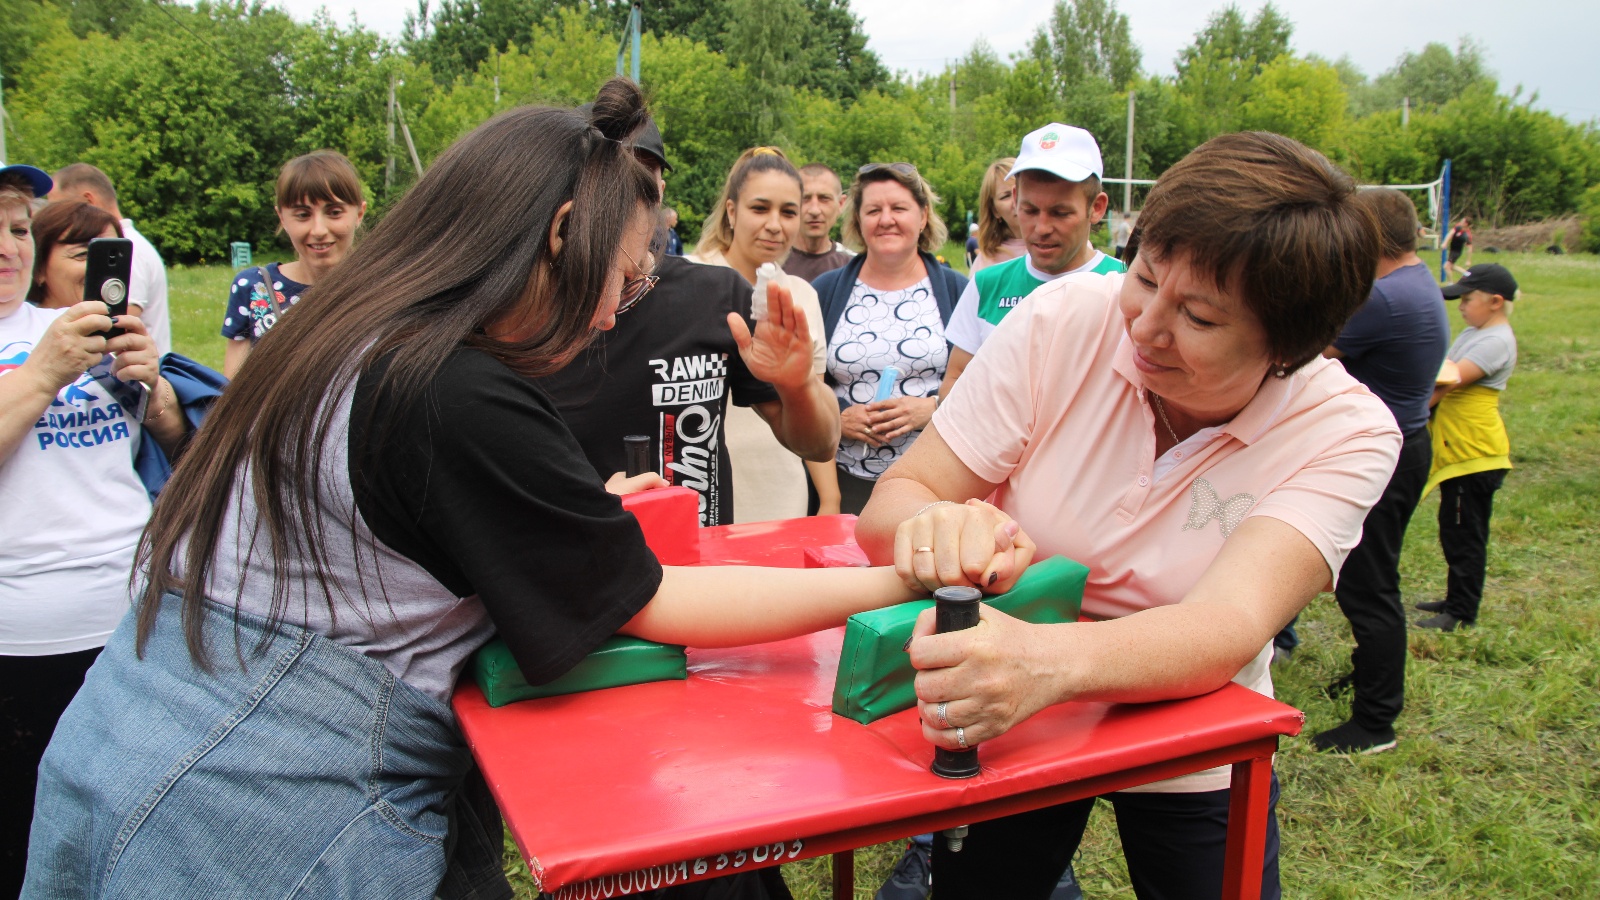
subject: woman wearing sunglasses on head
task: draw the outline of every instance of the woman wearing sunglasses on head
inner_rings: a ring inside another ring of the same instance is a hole
[[[942,264],[931,254],[944,244],[948,232],[936,209],[938,198],[913,165],[898,162],[869,164],[860,168],[848,196],[841,229],[845,244],[861,252],[850,263],[815,279],[828,340],[827,375],[840,402],[842,431],[836,469],[839,512],[860,513],[878,477],[899,457],[931,419],[948,358],[943,329],[968,279]],[[826,512],[831,487],[819,477],[817,488]],[[883,378],[892,366],[893,385]]]
[[[484,793],[465,789],[472,760],[447,701],[468,656],[498,632],[531,684],[557,679],[613,633],[702,647],[771,641],[842,624],[850,614],[917,596],[891,569],[796,570],[662,567],[646,546],[637,522],[606,489],[535,376],[559,370],[626,305],[649,299],[649,244],[658,221],[659,183],[628,146],[650,120],[636,85],[616,78],[586,111],[523,107],[495,117],[446,150],[368,239],[277,325],[215,407],[157,503],[138,556],[149,579],[61,721],[41,766],[24,897],[510,897],[501,867],[501,821]],[[783,289],[774,290],[776,316],[795,316]]]

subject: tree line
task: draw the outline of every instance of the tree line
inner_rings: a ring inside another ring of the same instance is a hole
[[[1059,0],[1027,49],[1004,60],[980,38],[963,58],[936,74],[889,73],[872,51],[847,0],[653,0],[644,4],[641,79],[665,136],[672,165],[667,194],[693,235],[737,153],[748,146],[778,144],[799,162],[824,161],[846,175],[867,161],[913,161],[941,194],[944,217],[960,223],[973,211],[984,167],[995,157],[1014,154],[1021,135],[1052,119],[1082,125],[1100,139],[1109,176],[1124,172],[1128,94],[1135,94],[1134,176],[1151,179],[1214,134],[1243,129],[1274,130],[1315,146],[1368,184],[1433,181],[1444,159],[1453,159],[1453,207],[1494,225],[1600,208],[1600,128],[1535,109],[1536,97],[1501,88],[1479,43],[1428,44],[1371,79],[1349,62],[1294,52],[1292,22],[1269,3],[1249,17],[1232,5],[1219,9],[1178,55],[1173,75],[1151,74],[1115,0]],[[303,23],[258,0],[201,0],[192,7],[146,0],[0,0],[0,57],[9,159],[50,168],[81,160],[101,166],[118,185],[123,207],[169,256],[189,260],[221,257],[232,240],[268,241],[275,228],[271,189],[279,166],[294,155],[325,147],[348,154],[361,172],[377,216],[415,180],[406,131],[423,166],[466,131],[503,109],[527,102],[581,104],[612,72],[630,3],[608,0],[420,0],[398,41],[324,16]],[[391,85],[403,127],[389,140]]]

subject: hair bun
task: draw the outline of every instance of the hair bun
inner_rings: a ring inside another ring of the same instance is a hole
[[[650,116],[642,92],[633,81],[623,78],[612,78],[602,86],[588,110],[590,124],[608,139],[623,143],[650,120]]]

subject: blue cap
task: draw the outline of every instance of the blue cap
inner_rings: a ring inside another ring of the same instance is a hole
[[[0,167],[0,179],[4,179],[8,175],[16,174],[29,183],[36,198],[42,199],[50,193],[54,186],[52,178],[44,171],[35,167],[26,165],[12,165]]]

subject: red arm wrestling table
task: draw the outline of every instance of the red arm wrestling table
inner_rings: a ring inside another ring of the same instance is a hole
[[[915,709],[864,726],[831,713],[831,696],[843,635],[841,628],[782,642],[723,650],[689,650],[689,678],[488,707],[476,685],[464,680],[453,701],[462,729],[540,889],[562,900],[616,896],[834,853],[835,895],[849,897],[855,848],[1105,793],[1228,763],[1234,765],[1224,898],[1258,897],[1266,828],[1271,758],[1280,735],[1299,733],[1302,713],[1234,684],[1195,699],[1147,704],[1066,703],[1052,707],[982,747],[983,774],[970,780],[947,781],[928,772],[934,748],[922,739]],[[835,516],[687,531],[698,540],[699,563],[801,567],[807,563],[849,563],[855,517]],[[668,556],[684,559],[683,528],[663,536],[657,512],[633,505],[652,540]]]

